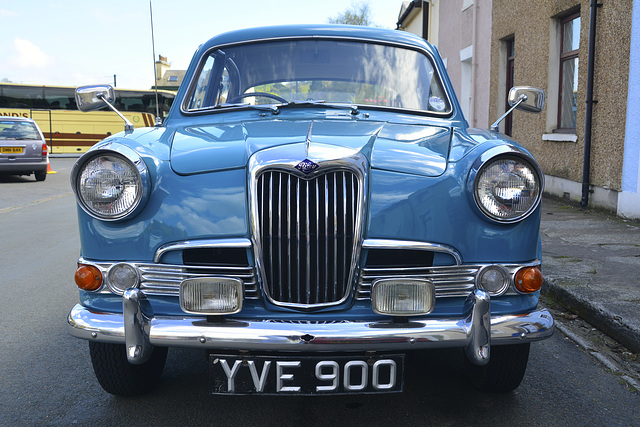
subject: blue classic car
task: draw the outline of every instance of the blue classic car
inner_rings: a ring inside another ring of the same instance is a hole
[[[212,393],[331,394],[401,392],[405,373],[405,355],[412,350],[459,347],[466,361],[465,369],[472,384],[486,391],[510,391],[519,386],[527,365],[530,342],[551,336],[555,324],[547,309],[537,307],[541,283],[540,204],[544,174],[526,149],[496,131],[469,129],[436,49],[419,37],[400,31],[344,26],[283,26],[235,31],[214,37],[197,49],[166,121],[152,128],[134,129],[130,126],[94,146],[74,165],[71,180],[77,199],[82,252],[75,277],[81,299],[68,316],[70,334],[88,341],[96,378],[107,392],[119,395],[142,394],[159,383],[169,346],[198,348],[207,351]],[[77,89],[77,102],[82,111],[102,107],[114,98],[110,86],[86,86]],[[542,90],[518,86],[510,91],[510,104],[523,110],[540,111],[545,100]]]

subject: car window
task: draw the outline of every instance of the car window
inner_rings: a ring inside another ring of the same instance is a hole
[[[0,120],[0,140],[14,139],[27,140],[40,139],[40,136],[34,124],[29,122],[6,120]]]
[[[450,113],[451,107],[437,72],[429,57],[418,51],[389,45],[331,40],[296,40],[246,44],[212,51],[206,59],[198,75],[186,106],[187,110],[196,110],[216,107],[228,103],[269,104],[316,101],[411,109],[442,113]]]

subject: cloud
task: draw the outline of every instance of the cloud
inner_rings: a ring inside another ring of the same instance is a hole
[[[41,68],[53,63],[52,59],[33,43],[27,40],[16,37],[13,42],[13,46],[16,52],[16,56],[13,57],[11,62],[21,68]]]
[[[14,12],[8,10],[2,9],[0,9],[0,19],[6,18],[10,18],[16,16],[18,15]]]

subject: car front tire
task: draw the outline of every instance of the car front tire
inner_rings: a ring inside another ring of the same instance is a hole
[[[122,396],[131,396],[143,394],[153,389],[159,382],[165,363],[168,349],[163,347],[155,347],[148,361],[143,364],[137,365],[130,364],[127,359],[125,346],[121,344],[114,344],[89,341],[90,353],[95,375],[102,388],[110,394]]]
[[[530,347],[529,343],[521,344],[497,346],[492,346],[490,352],[490,360],[488,364],[481,366],[473,365],[465,356],[466,374],[468,379],[474,387],[482,391],[504,393],[515,390],[520,384],[524,376],[527,366]]]

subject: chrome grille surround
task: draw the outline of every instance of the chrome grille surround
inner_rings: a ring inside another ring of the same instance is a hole
[[[260,286],[267,300],[277,306],[301,310],[310,310],[342,304],[354,294],[357,269],[360,253],[366,190],[368,164],[365,156],[356,151],[330,145],[316,144],[311,149],[309,137],[306,144],[298,144],[294,150],[290,144],[285,152],[277,149],[259,152],[251,158],[249,166],[249,179],[252,238]],[[327,183],[334,178],[332,193],[334,198],[343,197],[342,202],[334,199],[332,212],[326,207],[332,202],[327,200]],[[306,173],[296,169],[296,165],[308,159],[317,164],[317,168]],[[296,277],[289,278],[288,261],[295,262]],[[301,245],[315,246],[315,256]],[[352,235],[343,241],[337,235],[343,232]],[[349,208],[349,212],[343,208],[338,212],[338,205]],[[348,225],[339,230],[339,222]],[[283,190],[283,182],[286,177],[287,188]],[[321,180],[325,187],[323,191],[320,187]],[[264,218],[269,219],[269,225],[265,224]],[[299,211],[304,214],[301,219],[298,215]],[[270,242],[264,240],[268,235]]]

